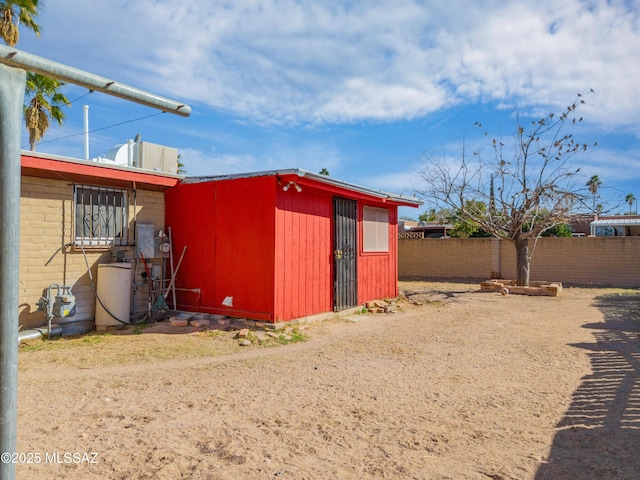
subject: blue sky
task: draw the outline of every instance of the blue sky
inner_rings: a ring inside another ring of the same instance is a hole
[[[562,111],[580,92],[597,91],[584,110],[578,139],[599,145],[580,160],[585,179],[595,174],[602,180],[601,201],[615,212],[628,211],[623,197],[628,193],[640,196],[640,2],[633,0],[475,0],[359,0],[223,0],[91,0],[48,0],[37,17],[42,30],[40,39],[23,28],[17,48],[192,105],[192,116],[186,119],[101,94],[69,86],[64,91],[74,105],[66,111],[64,127],[52,127],[37,148],[40,152],[83,158],[83,104],[90,106],[91,157],[98,156],[140,133],[143,140],[178,147],[189,175],[210,175],[285,168],[328,169],[333,177],[367,187],[411,195],[421,183],[416,173],[427,155],[458,157],[462,142],[479,143],[482,133],[472,126],[478,120],[493,132],[511,133],[513,112],[536,115]],[[421,210],[408,209],[400,214],[416,216]],[[27,133],[23,134],[23,148],[28,149]]]

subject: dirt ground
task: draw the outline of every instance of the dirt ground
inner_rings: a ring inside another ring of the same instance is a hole
[[[533,297],[480,292],[477,284],[402,282],[401,288],[413,302],[401,301],[398,314],[364,314],[301,325],[287,344],[239,346],[232,332],[198,332],[174,336],[137,329],[138,335],[97,335],[22,346],[19,357],[18,452],[32,456],[15,469],[19,479],[398,479],[640,479],[640,384],[640,292],[636,290],[566,288],[559,297]]]

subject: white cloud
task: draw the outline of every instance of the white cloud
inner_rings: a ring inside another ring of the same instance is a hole
[[[640,16],[635,2],[590,0],[486,1],[393,0],[328,2],[285,0],[236,0],[232,2],[211,2],[207,0],[119,0],[83,2],[60,0],[46,6],[47,19],[40,42],[49,42],[56,58],[69,64],[122,79],[175,98],[201,102],[256,122],[287,124],[412,119],[460,102],[494,100],[509,105],[563,105],[577,92],[595,88],[598,120],[612,128],[625,127],[637,130],[640,108],[637,81],[640,75],[636,49],[640,42]]]
[[[401,194],[409,196],[413,196],[415,191],[414,184],[417,188],[420,182],[417,172],[420,166],[416,166],[413,170],[369,176],[360,176],[356,179],[352,180],[347,179],[347,181],[366,187],[377,190],[388,192]]]
[[[250,155],[240,155],[218,154],[214,151],[207,153],[193,149],[188,148],[180,150],[181,160],[188,176],[206,176],[230,174],[252,171],[263,170],[257,166],[257,160]]]
[[[258,145],[258,149],[246,154],[240,154],[220,153],[214,148],[207,152],[189,148],[179,149],[188,175],[193,176],[200,176],[230,174],[244,172],[297,168],[318,172],[323,168],[328,169],[332,175],[340,174],[340,166],[344,161],[342,155],[331,146],[312,142],[308,142],[293,146],[273,144]]]

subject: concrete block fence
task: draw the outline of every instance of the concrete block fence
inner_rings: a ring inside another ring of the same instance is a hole
[[[640,287],[640,237],[573,237],[569,238],[540,238],[533,253],[530,280],[556,281],[568,284],[590,286]],[[445,239],[400,239],[398,247],[399,278],[467,279],[516,278],[516,263],[515,248],[511,242],[492,238],[474,238],[466,239],[449,238]]]

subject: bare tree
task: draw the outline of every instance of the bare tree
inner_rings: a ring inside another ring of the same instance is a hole
[[[448,208],[458,213],[460,220],[476,226],[495,236],[512,242],[516,247],[517,285],[529,285],[530,262],[538,238],[546,231],[568,220],[576,202],[584,202],[586,197],[585,184],[574,157],[588,149],[588,144],[575,142],[572,134],[564,131],[582,120],[576,111],[586,102],[579,93],[577,99],[560,114],[551,113],[536,121],[527,122],[519,115],[515,115],[515,135],[510,143],[502,137],[494,138],[485,133],[490,142],[489,154],[486,149],[476,150],[469,159],[464,143],[462,149],[461,159],[454,164],[450,160],[427,157],[420,173],[422,188],[416,191],[417,195],[441,208]],[[477,121],[476,126],[483,128]]]

